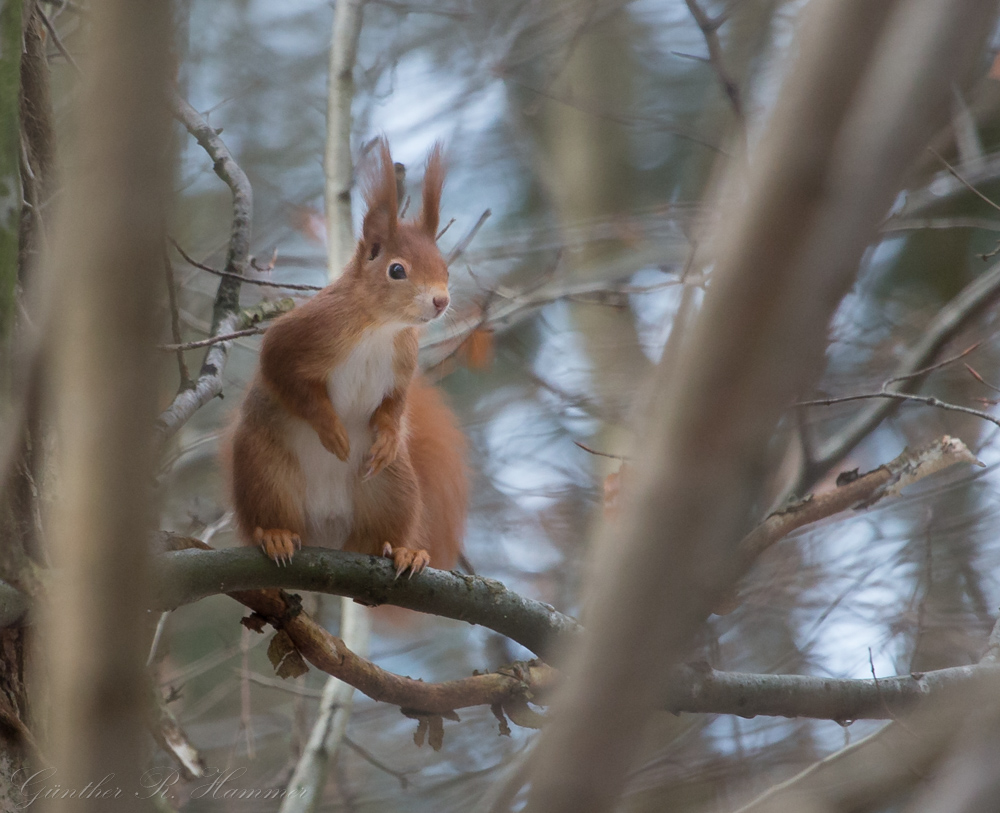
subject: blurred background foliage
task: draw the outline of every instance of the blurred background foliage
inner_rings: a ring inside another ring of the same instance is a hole
[[[370,0],[365,4],[353,107],[355,156],[374,135],[386,133],[414,195],[432,141],[444,140],[450,168],[441,221],[456,220],[441,242],[446,251],[490,208],[492,215],[452,271],[454,306],[437,335],[476,321],[484,306],[543,292],[548,304],[521,310],[486,335],[472,362],[448,343],[427,348],[425,363],[447,391],[470,438],[474,484],[466,552],[476,571],[571,614],[578,614],[590,528],[601,520],[602,484],[621,464],[579,447],[627,456],[642,405],[642,381],[672,335],[681,336],[711,275],[712,246],[703,244],[719,171],[758,137],[778,88],[803,0],[703,0],[703,11],[716,18],[726,72],[738,92],[738,108],[707,59],[706,40],[684,0],[515,0]],[[835,469],[870,468],[947,432],[959,436],[990,465],[980,473],[950,471],[903,499],[866,513],[832,519],[773,547],[755,567],[739,610],[711,621],[700,655],[718,669],[856,677],[885,676],[976,661],[1000,599],[995,426],[921,406],[906,406],[877,429]],[[177,0],[177,50],[180,92],[217,127],[254,186],[253,251],[263,265],[277,251],[271,279],[316,284],[325,283],[322,162],[332,7],[328,0]],[[1000,215],[927,156],[913,176],[832,327],[823,390],[834,395],[876,390],[939,308],[984,270],[1000,235]],[[240,771],[228,786],[277,787],[286,782],[314,715],[323,674],[282,682],[273,677],[260,636],[242,630],[236,603],[216,596],[171,615],[157,668],[165,693],[209,765]],[[487,788],[505,777],[536,735],[520,727],[502,738],[488,709],[471,709],[446,726],[442,751],[413,745],[414,720],[360,696],[321,807],[328,811],[473,810]],[[880,724],[663,714],[651,718],[641,767],[631,776],[626,810],[684,809],[712,801],[738,801]],[[233,545],[216,455],[218,436],[252,374],[259,340],[239,339],[226,370],[225,397],[202,409],[177,438],[162,471],[162,527]],[[392,671],[436,681],[498,667],[529,654],[495,633],[434,617],[402,629],[377,624],[372,659]],[[987,56],[955,95],[955,123],[934,145],[987,195],[1000,197],[1000,90]],[[221,267],[230,224],[230,197],[197,144],[178,127],[174,237],[194,258]],[[185,338],[206,336],[217,280],[173,255]],[[994,308],[950,344],[948,353],[984,342],[965,359],[986,381],[1000,385]],[[975,407],[995,394],[957,363],[931,375],[923,391]],[[809,437],[826,439],[860,409],[849,403],[799,414]],[[272,810],[274,802],[227,802],[207,791],[194,793],[184,810]],[[63,118],[70,71],[53,51],[58,119]],[[64,8],[55,21],[71,51],[82,17]],[[338,602],[310,597],[317,612],[335,631]],[[273,296],[271,289],[244,286],[244,305]],[[779,490],[783,438],[775,438],[775,490]],[[178,382],[163,381],[164,406]]]

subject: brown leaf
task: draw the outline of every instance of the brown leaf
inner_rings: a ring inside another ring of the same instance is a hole
[[[426,718],[421,718],[418,723],[418,727],[413,737],[414,742],[417,747],[422,747],[424,743],[428,728],[428,722]]]
[[[487,370],[491,368],[494,356],[494,333],[492,329],[480,327],[472,331],[463,343],[460,349],[461,356],[465,365],[469,368],[475,370]]]
[[[499,735],[509,737],[511,734],[511,729],[508,723],[501,704],[497,703],[492,705],[491,706],[491,710],[499,723]]]
[[[308,672],[308,667],[303,658],[294,645],[290,637],[283,631],[278,631],[273,637],[269,644],[267,654],[276,674],[283,679],[298,677]]]
[[[242,618],[240,622],[245,628],[258,633],[263,633],[265,627],[268,622],[262,616],[256,613],[252,613],[249,615]]]
[[[444,736],[443,727],[443,718],[439,715],[428,718],[428,741],[434,751],[440,751],[443,746],[443,740]]]

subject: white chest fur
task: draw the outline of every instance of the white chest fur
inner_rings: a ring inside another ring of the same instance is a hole
[[[305,421],[293,419],[289,428],[289,446],[296,455],[306,483],[303,505],[308,527],[306,543],[340,547],[348,535],[352,518],[353,492],[362,463],[371,446],[370,419],[375,410],[394,387],[394,340],[401,326],[391,325],[368,331],[355,347],[347,359],[330,373],[326,384],[330,399],[349,437],[350,453],[348,461],[342,461],[323,447],[316,433]]]

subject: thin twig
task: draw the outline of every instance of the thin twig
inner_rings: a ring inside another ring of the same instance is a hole
[[[157,349],[162,351],[183,353],[185,351],[202,348],[244,337],[263,334],[268,328],[261,326],[246,329],[218,335],[201,340],[194,341],[186,343],[159,345]]]
[[[289,283],[281,283],[268,280],[255,279],[231,272],[217,269],[195,260],[172,238],[168,238],[174,247],[187,263],[199,269],[220,277],[237,280],[242,283],[266,287],[270,287],[290,290],[313,291],[313,292],[322,290],[323,286]]]
[[[893,376],[897,381],[909,377],[933,361],[945,346],[973,320],[1000,298],[1000,263],[995,263],[992,267],[972,281],[936,314],[924,331],[920,339],[901,359]],[[838,463],[887,417],[893,413],[901,401],[885,397],[860,413],[842,430],[818,446],[812,466],[804,467],[789,492],[800,494],[808,492],[816,482]],[[914,383],[919,384],[919,376]]]
[[[967,370],[975,379],[988,388],[996,392],[1000,393],[1000,388],[997,387],[987,382],[976,370],[966,363],[964,366]]]
[[[954,176],[958,181],[970,191],[993,208],[1000,211],[1000,205],[995,202],[979,190],[968,181],[945,159],[936,151],[932,148],[928,147],[928,151],[939,161],[943,164],[950,174]]]
[[[395,778],[400,782],[401,788],[405,790],[409,786],[408,772],[398,771],[391,768],[379,760],[370,752],[348,737],[344,736],[343,741],[346,745],[361,756],[364,760],[385,773]]]
[[[219,284],[213,308],[211,332],[213,336],[233,332],[240,319],[239,293],[249,262],[250,235],[253,205],[252,189],[246,175],[235,161],[219,135],[192,106],[175,94],[172,101],[175,116],[195,138],[212,159],[214,172],[230,187],[233,197],[233,217],[225,270],[227,275]],[[229,342],[223,341],[209,348],[194,386],[178,392],[171,404],[158,418],[157,430],[161,444],[172,437],[199,408],[220,394],[222,389],[222,373],[228,356]]]
[[[78,76],[82,76],[82,72],[78,64],[66,48],[56,30],[54,24],[39,5],[36,10],[49,33],[57,49]]]
[[[797,402],[796,406],[826,406],[853,401],[884,398],[900,401],[911,401],[925,404],[929,406],[970,415],[990,422],[1000,427],[1000,419],[980,410],[975,409],[945,402],[934,396],[923,396],[916,394],[882,390],[874,393],[865,393],[826,399],[816,399]]]
[[[628,461],[627,457],[599,451],[592,448],[579,441],[574,440],[573,443],[580,448],[590,454],[617,460],[622,461]]]
[[[446,264],[450,265],[463,254],[491,214],[491,209],[486,209],[481,215],[475,224],[469,231],[449,253],[445,259]]]
[[[456,221],[456,218],[452,217],[444,227],[442,227],[435,237],[435,241],[438,241],[450,228]]]
[[[882,389],[886,389],[891,384],[896,382],[913,378],[918,378],[947,366],[963,358],[971,353],[982,345],[982,340],[976,342],[961,352],[934,364],[927,366],[915,371],[894,376],[886,380],[883,384]]]
[[[741,135],[745,138],[746,119],[740,92],[737,84],[726,68],[722,49],[717,29],[725,22],[725,17],[711,18],[702,10],[695,0],[685,0],[687,6],[705,39],[709,55],[707,60],[712,67],[723,90],[728,99],[741,128]]]
[[[168,253],[164,249],[163,256],[171,320],[171,330],[179,369],[180,387],[186,389],[192,386],[190,375],[182,350],[182,340],[177,300],[176,284],[171,261]]]

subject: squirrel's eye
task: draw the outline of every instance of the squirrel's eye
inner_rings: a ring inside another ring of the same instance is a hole
[[[405,279],[407,275],[404,266],[397,262],[391,264],[388,269],[388,274],[391,279],[397,280],[401,280]]]

